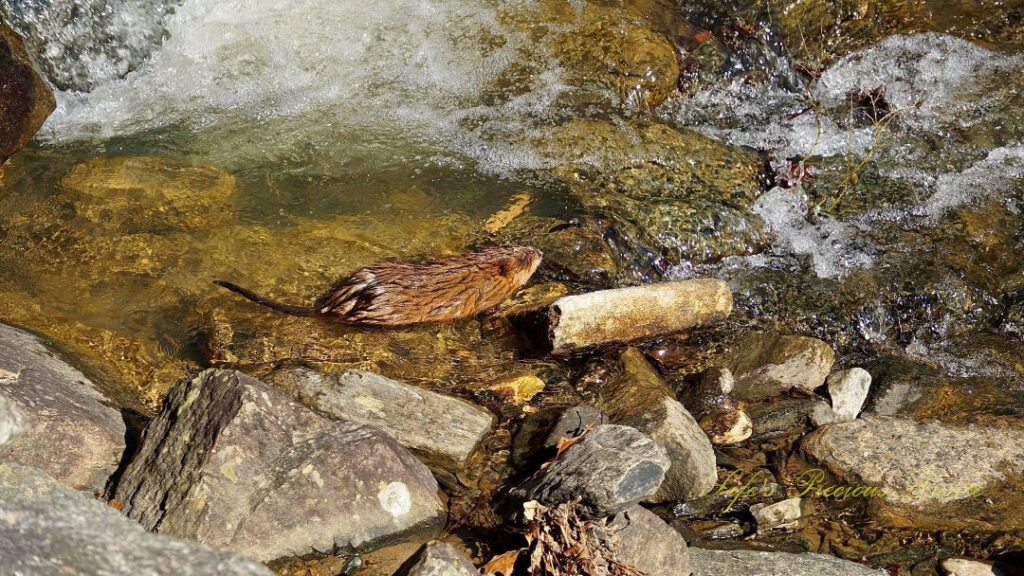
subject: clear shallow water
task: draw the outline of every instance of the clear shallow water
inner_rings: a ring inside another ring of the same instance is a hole
[[[4,14],[33,37],[51,68],[71,59],[72,68],[54,72],[59,106],[36,141],[5,170],[0,207],[10,216],[4,232],[13,246],[2,271],[13,298],[8,320],[46,325],[81,326],[151,343],[145,365],[160,363],[160,354],[189,357],[189,339],[199,330],[195,302],[208,300],[208,279],[222,272],[245,274],[233,254],[261,254],[266,267],[247,276],[284,295],[314,296],[315,286],[381,256],[417,256],[480,241],[479,224],[524,189],[532,191],[531,213],[568,222],[589,216],[559,169],[572,154],[551,145],[556,128],[578,117],[612,125],[624,135],[612,154],[589,154],[577,160],[598,171],[689,160],[640,142],[636,118],[694,130],[729,145],[753,149],[780,172],[787,163],[806,161],[811,178],[798,187],[766,187],[749,209],[773,238],[769,245],[750,244],[746,256],[669,264],[666,278],[713,274],[731,280],[740,308],[770,324],[773,318],[795,329],[814,328],[838,344],[934,347],[936,356],[965,330],[999,331],[1019,263],[1022,160],[1021,53],[936,33],[895,35],[838,59],[812,81],[797,74],[770,23],[755,22],[761,37],[735,46],[713,82],[640,113],[605,84],[587,78],[551,38],[587,34],[595,18],[586,4],[433,0],[364,4],[321,0],[295,2],[184,0],[178,3],[126,0],[107,10],[83,1],[75,27],[61,28],[56,4],[3,2]],[[201,164],[231,176],[231,191],[214,206],[229,216],[188,230],[109,230],[98,235],[69,192],[73,168],[91,158],[133,156]],[[635,1],[618,16],[667,36],[681,49],[680,16],[718,31],[714,10]],[[859,288],[848,298],[767,300],[761,293],[778,273],[833,295],[851,283]],[[852,92],[882,88],[890,118],[879,128],[849,96]],[[289,234],[308,236],[315,227],[322,256],[293,270]],[[628,279],[655,280],[650,268],[638,268]],[[26,302],[43,308],[42,316],[20,313]],[[926,253],[932,259],[926,273],[915,267]],[[137,259],[140,249],[152,252],[152,262]],[[979,228],[998,227],[991,242]],[[88,293],[87,305],[66,295]],[[118,264],[105,273],[112,249]],[[980,216],[965,208],[987,206]]]

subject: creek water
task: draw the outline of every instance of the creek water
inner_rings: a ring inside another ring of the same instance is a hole
[[[436,0],[360,2],[329,0],[77,0],[66,2],[0,0],[0,16],[21,32],[57,91],[57,108],[34,141],[3,169],[1,184],[0,318],[49,335],[92,360],[118,396],[148,409],[185,369],[205,363],[201,344],[213,318],[254,313],[209,283],[224,276],[294,301],[312,297],[332,279],[379,259],[437,254],[488,241],[479,226],[526,189],[532,198],[528,214],[559,226],[581,226],[600,234],[618,269],[603,276],[572,277],[574,289],[708,275],[728,280],[737,300],[735,327],[763,327],[818,336],[833,345],[849,365],[908,359],[955,383],[962,403],[943,407],[946,415],[1024,414],[1024,232],[1024,78],[1020,43],[970,40],[959,28],[896,30],[837,57],[811,76],[801,72],[776,23],[750,5],[730,10],[711,1],[687,7],[653,0],[613,6],[582,2]],[[687,50],[679,22],[719,31],[739,13],[754,14],[751,38],[732,44],[697,88],[638,106],[639,92],[600,79],[604,72],[639,86],[659,79],[618,74],[630,58],[601,60],[595,73],[591,55],[557,39],[578,37],[610,51],[641,46],[632,31],[646,27],[682,55]],[[720,150],[743,152],[762,174],[748,203],[727,195],[687,195],[683,181],[670,193],[644,171],[652,166],[716,166]],[[683,216],[647,220],[635,212],[616,218],[594,211],[582,172],[601,175],[588,181],[599,200],[618,191],[598,182],[625,182],[681,213],[698,212],[698,228],[673,227]],[[702,142],[688,157],[643,131],[653,124]],[[392,345],[392,376],[428,378],[403,372],[425,348]],[[234,339],[260,341],[264,332],[299,330],[250,320],[234,328]],[[694,231],[698,237],[723,241],[699,252],[658,241]],[[977,16],[959,3],[928,3],[959,26]],[[280,360],[296,342],[289,335],[245,359]],[[659,223],[641,242],[620,223],[642,228]],[[583,120],[604,130],[562,131]],[[449,352],[477,341],[452,337]],[[352,336],[342,329],[323,328],[322,336]],[[579,147],[591,137],[610,151]],[[500,344],[486,353],[515,355]]]

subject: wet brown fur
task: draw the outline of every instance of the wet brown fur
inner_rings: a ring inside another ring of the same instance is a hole
[[[311,306],[293,306],[273,301],[233,284],[219,280],[214,282],[260,304],[288,314],[326,317],[343,323],[380,326],[392,326],[445,321],[472,316],[501,304],[527,282],[541,261],[542,253],[533,247],[493,247],[455,257],[420,263],[381,263],[358,270],[338,283]]]

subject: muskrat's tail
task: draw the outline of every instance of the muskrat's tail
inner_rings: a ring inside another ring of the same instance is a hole
[[[214,284],[221,286],[233,292],[237,293],[250,300],[259,304],[287,314],[302,316],[315,316],[319,315],[316,308],[312,306],[296,306],[285,304],[271,300],[232,283],[220,280],[214,280]]]

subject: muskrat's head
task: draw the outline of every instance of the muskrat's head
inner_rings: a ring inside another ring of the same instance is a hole
[[[512,257],[515,262],[513,281],[516,285],[521,286],[525,284],[535,272],[542,260],[543,254],[541,251],[535,248],[526,246],[516,246],[512,248]]]

